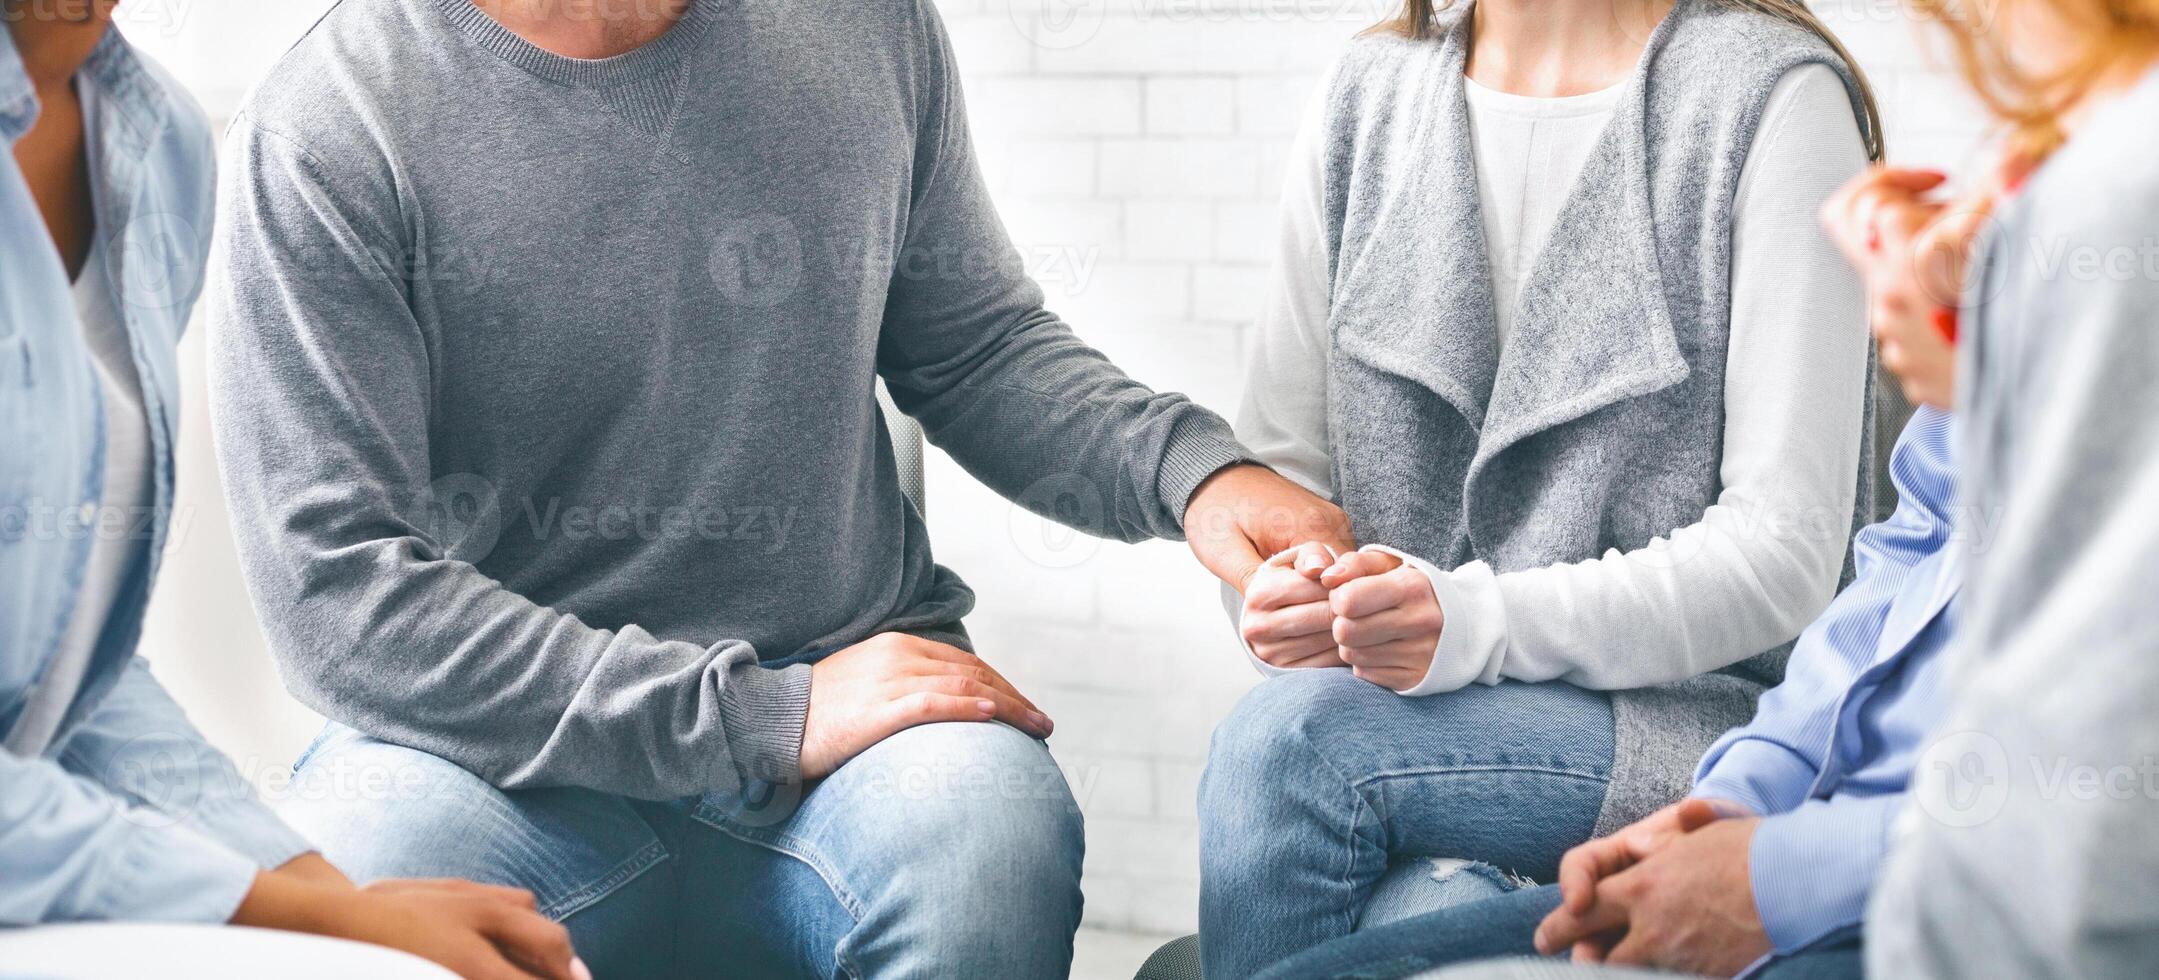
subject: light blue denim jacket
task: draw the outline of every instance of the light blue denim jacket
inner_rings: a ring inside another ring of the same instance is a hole
[[[221,922],[230,918],[260,867],[279,865],[310,848],[253,796],[230,762],[202,739],[134,652],[157,563],[170,525],[178,390],[175,348],[200,290],[212,217],[213,145],[201,110],[112,31],[77,75],[88,135],[98,234],[134,354],[154,451],[155,513],[132,537],[153,556],[123,587],[56,739],[32,757],[0,751],[0,925],[109,919]],[[105,410],[65,270],[12,153],[0,153],[0,736],[11,729],[50,671],[81,592],[104,475]],[[36,120],[40,107],[8,30],[0,29],[0,134],[10,148]]]

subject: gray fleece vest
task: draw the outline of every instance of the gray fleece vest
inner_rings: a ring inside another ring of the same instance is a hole
[[[1851,76],[1829,46],[1802,28],[1706,0],[1682,0],[1656,30],[1522,287],[1516,324],[1504,349],[1499,347],[1463,83],[1470,20],[1467,4],[1444,13],[1436,36],[1423,42],[1376,34],[1351,47],[1327,95],[1323,166],[1331,280],[1329,412],[1335,485],[1362,541],[1389,544],[1448,568],[1481,559],[1500,572],[1592,559],[1611,549],[1632,550],[1699,520],[1718,497],[1730,304],[1730,228],[1739,178],[1769,94],[1787,70],[1814,61]],[[1714,674],[1655,688],[1614,693],[1617,753],[1599,834],[1685,794],[1700,755],[1722,731],[1749,718],[1759,692],[1780,679],[1788,643]],[[1873,511],[1871,419],[1860,466],[1855,526]]]

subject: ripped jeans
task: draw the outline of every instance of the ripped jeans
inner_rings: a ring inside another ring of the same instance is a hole
[[[1408,699],[1337,670],[1304,670],[1271,678],[1252,691],[1216,730],[1200,794],[1202,964],[1208,977],[1250,977],[1282,959],[1362,928],[1508,893],[1527,880],[1552,882],[1564,851],[1588,839],[1603,803],[1614,750],[1613,715],[1607,695],[1561,683],[1476,685],[1446,694]]]

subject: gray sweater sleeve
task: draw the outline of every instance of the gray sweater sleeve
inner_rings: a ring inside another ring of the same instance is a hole
[[[920,126],[908,226],[890,286],[878,353],[880,369],[899,407],[922,422],[930,438],[987,486],[1037,512],[1094,534],[1122,539],[1181,538],[1183,509],[1196,486],[1221,467],[1250,458],[1222,419],[1181,395],[1155,392],[1122,373],[1045,307],[1043,291],[1028,276],[994,209],[978,170],[949,44],[934,9],[921,2]]]
[[[430,415],[430,345],[409,307],[393,225],[402,208],[387,180],[331,169],[297,144],[242,117],[228,135],[212,280],[213,413],[220,460],[247,581],[288,687],[310,708],[379,737],[436,754],[506,788],[572,784],[651,800],[732,789],[744,778],[793,781],[808,699],[808,666],[766,670],[746,641],[723,640],[706,647],[659,640],[635,626],[599,630],[511,591],[452,554],[437,521],[431,520]]]

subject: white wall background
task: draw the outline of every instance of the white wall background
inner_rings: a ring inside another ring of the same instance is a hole
[[[1052,307],[1139,378],[1230,413],[1239,400],[1242,337],[1265,287],[1275,191],[1289,140],[1315,78],[1347,37],[1380,17],[1385,0],[946,0],[941,4],[964,70],[976,137],[1007,222],[1048,290]],[[1008,505],[939,457],[930,470],[930,519],[940,559],[966,576],[982,597],[971,625],[983,651],[1058,720],[1053,746],[1076,779],[1088,817],[1087,920],[1097,927],[1159,932],[1191,929],[1197,900],[1194,793],[1211,726],[1253,681],[1223,620],[1213,583],[1176,543],[1129,546],[1075,538]],[[153,662],[204,727],[274,793],[285,765],[313,732],[312,719],[279,690],[238,578],[205,425],[200,330],[183,347],[188,397],[181,498],[185,527],[169,556],[146,640]],[[228,114],[247,85],[329,5],[325,0],[130,0],[121,10],[129,33],[181,75],[219,119]],[[1896,0],[1831,0],[1816,7],[1844,37],[1882,92],[1893,160],[1955,167],[1971,154],[1981,134],[1978,114],[1937,59],[1923,57]]]

